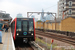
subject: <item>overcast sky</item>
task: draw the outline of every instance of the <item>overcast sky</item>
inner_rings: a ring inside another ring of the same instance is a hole
[[[43,8],[45,10],[43,11],[49,12],[47,11],[52,12],[57,12],[57,4],[58,0],[0,0],[0,10],[7,11],[5,12],[9,13],[12,18],[15,18],[16,17],[18,13],[22,13],[23,17],[26,17],[27,16],[27,12],[34,12],[39,11],[37,12],[42,11]]]

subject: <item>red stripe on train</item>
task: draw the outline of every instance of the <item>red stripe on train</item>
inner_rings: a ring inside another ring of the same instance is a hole
[[[14,35],[14,39],[15,41],[16,33],[16,28],[17,22],[17,18],[15,18],[15,26]]]
[[[33,18],[34,30],[34,42],[35,40],[35,23],[34,18]]]

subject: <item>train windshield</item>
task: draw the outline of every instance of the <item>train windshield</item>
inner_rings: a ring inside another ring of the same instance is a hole
[[[17,31],[21,31],[21,21],[17,21]]]
[[[34,31],[33,28],[33,21],[29,21],[29,31]]]
[[[27,31],[27,21],[23,21],[23,31]]]

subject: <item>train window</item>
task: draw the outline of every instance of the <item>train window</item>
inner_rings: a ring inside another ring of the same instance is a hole
[[[21,21],[17,21],[17,31],[21,31]]]
[[[33,21],[30,21],[29,24],[29,31],[34,31],[33,28]]]
[[[23,31],[27,31],[27,21],[23,21]]]

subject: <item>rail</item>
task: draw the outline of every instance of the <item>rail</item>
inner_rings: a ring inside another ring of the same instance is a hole
[[[47,33],[40,31],[36,31],[36,35],[37,34],[48,37],[53,38],[60,41],[68,43],[72,45],[75,45],[75,38],[74,38],[63,36],[59,35],[61,36],[58,35]]]
[[[51,32],[61,34],[71,37],[75,37],[75,32],[63,31],[51,30],[49,30],[45,29],[47,30],[41,29],[37,29],[36,27],[36,30],[48,32]]]
[[[37,50],[44,50],[44,48],[43,48],[37,44],[37,43],[33,41],[34,42],[30,42],[37,48],[39,49]]]

